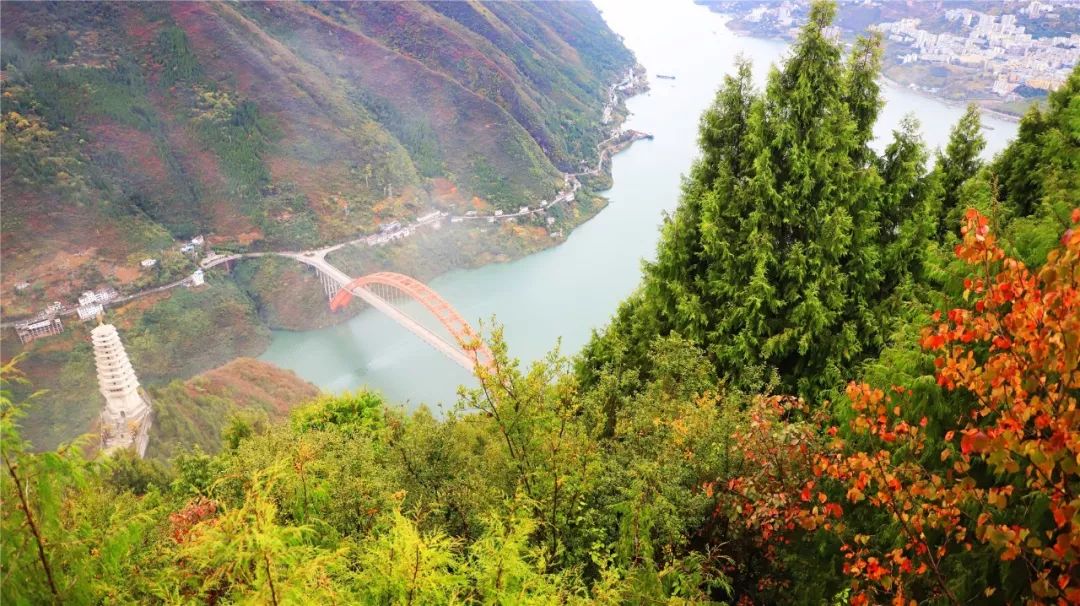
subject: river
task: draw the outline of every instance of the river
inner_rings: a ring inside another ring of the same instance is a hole
[[[787,43],[739,36],[724,27],[726,18],[685,0],[660,3],[598,0],[606,20],[648,70],[652,90],[627,102],[632,114],[625,127],[654,133],[655,140],[638,142],[613,159],[614,186],[604,194],[611,204],[594,218],[572,232],[562,245],[513,262],[448,273],[429,284],[471,321],[495,317],[502,324],[511,353],[525,362],[541,358],[560,341],[563,352],[578,352],[594,329],[604,325],[624,298],[639,284],[642,258],[653,258],[663,213],[677,206],[680,179],[696,156],[697,122],[738,53],[751,59],[759,86],[763,84],[769,65],[784,57]],[[325,390],[334,392],[364,386],[382,392],[389,401],[414,406],[424,402],[435,408],[454,403],[458,386],[476,383],[467,372],[376,311],[367,310],[340,326],[304,332],[275,331],[271,345],[260,358],[293,371]],[[875,127],[879,148],[906,113],[913,113],[921,120],[923,136],[932,149],[943,145],[963,109],[887,84],[882,85],[886,104]],[[1016,124],[985,115],[987,156],[1001,150],[1016,131]],[[656,74],[675,75],[676,80],[656,79]]]

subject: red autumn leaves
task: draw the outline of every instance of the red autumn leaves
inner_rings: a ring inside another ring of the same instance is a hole
[[[181,544],[187,541],[194,527],[201,522],[213,518],[217,513],[218,507],[216,502],[202,497],[195,497],[184,508],[170,515],[170,536],[176,543]]]

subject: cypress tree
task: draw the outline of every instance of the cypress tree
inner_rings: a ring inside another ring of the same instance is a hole
[[[684,181],[682,203],[665,224],[657,259],[647,270],[651,278],[646,287],[653,312],[670,323],[679,320],[680,331],[698,342],[706,338],[705,329],[715,322],[715,310],[708,305],[706,279],[710,262],[727,255],[726,246],[737,234],[729,228],[733,219],[750,210],[740,206],[732,196],[735,186],[749,170],[751,155],[747,149],[752,101],[755,97],[749,62],[739,58],[736,76],[727,76],[712,106],[702,115],[699,142],[703,155],[692,168],[690,178]],[[720,205],[720,199],[731,200],[730,204]]]
[[[872,154],[868,147],[880,102],[875,79],[880,55],[876,39],[861,41],[846,67],[839,48],[823,34],[836,12],[832,4],[816,3],[787,64],[772,71],[764,94],[749,93],[747,66],[740,65],[740,76],[729,80],[703,122],[703,167],[694,171],[680,210],[666,228],[656,264],[647,267],[646,295],[662,325],[704,345],[727,375],[745,382],[759,364],[778,369],[785,388],[811,390],[810,375],[839,377],[840,369],[862,349],[859,335],[877,334],[870,307],[863,299],[876,291],[881,278],[874,249],[876,204],[869,192],[877,188],[879,177],[865,165]],[[686,241],[700,238],[700,250]],[[737,134],[726,139],[713,133]]]
[[[926,173],[928,153],[919,133],[919,121],[910,114],[902,120],[898,129],[893,131],[893,138],[878,161],[878,170],[883,180],[880,209],[878,246],[882,254],[883,292],[888,293],[898,287],[906,280],[918,280],[922,278],[923,262],[927,242],[934,232],[935,226],[934,216],[941,197],[941,182]]]
[[[701,155],[684,183],[681,205],[664,225],[656,262],[646,264],[644,287],[632,304],[621,309],[618,320],[586,350],[585,368],[593,370],[612,361],[612,350],[640,359],[642,332],[658,336],[677,333],[706,350],[723,376],[743,387],[759,387],[762,367],[777,370],[781,389],[809,396],[843,383],[855,363],[881,348],[887,316],[881,306],[918,267],[928,225],[926,206],[932,189],[925,175],[925,152],[912,121],[898,132],[886,158],[879,158],[870,145],[881,102],[876,78],[880,67],[880,38],[859,39],[847,61],[824,33],[836,14],[833,2],[816,2],[786,64],[771,71],[764,92],[753,89],[748,63],[739,60],[735,75],[729,76],[701,121]],[[590,354],[604,352],[604,360],[588,360]]]

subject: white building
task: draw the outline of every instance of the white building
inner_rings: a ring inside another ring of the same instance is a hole
[[[47,318],[40,320],[16,325],[16,333],[22,344],[28,343],[34,340],[52,335],[63,333],[63,324],[59,318]]]
[[[157,263],[157,259],[148,258],[141,261],[140,265],[144,268],[153,268]]]
[[[119,449],[132,448],[141,457],[145,455],[151,423],[151,408],[139,385],[137,378],[115,327],[110,324],[101,324],[91,331],[100,392],[105,399],[105,405],[100,414],[102,450],[108,454]]]
[[[205,285],[205,277],[204,273],[202,269],[197,269],[192,275],[190,284],[195,287]]]
[[[1017,86],[1015,83],[1010,83],[1007,77],[1003,76],[999,76],[992,87],[992,92],[1000,96],[1005,96],[1010,94]]]
[[[96,303],[104,304],[116,298],[118,294],[116,290],[111,288],[107,288],[96,291],[84,291],[78,299],[78,305],[83,306],[92,305]]]
[[[99,303],[93,303],[86,305],[81,305],[75,310],[80,321],[86,321],[97,317],[103,313],[103,306]]]

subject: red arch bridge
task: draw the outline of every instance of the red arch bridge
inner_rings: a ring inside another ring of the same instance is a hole
[[[492,362],[492,352],[483,343],[479,335],[449,303],[427,285],[406,275],[390,272],[377,272],[354,279],[326,261],[324,255],[280,253],[312,267],[317,271],[333,310],[340,310],[356,297],[378,310],[472,373],[478,364],[486,366]],[[405,301],[417,301],[449,334],[449,340],[405,312],[396,304]]]
[[[200,264],[204,270],[224,264],[228,267],[236,260],[255,257],[278,256],[290,258],[314,268],[319,276],[332,309],[337,310],[345,306],[356,296],[384,314],[469,371],[474,372],[477,365],[489,366],[493,359],[491,351],[482,341],[477,333],[446,300],[428,286],[406,275],[390,272],[378,272],[354,279],[328,262],[324,256],[344,245],[335,245],[324,249],[302,252],[259,252],[208,256]],[[417,301],[450,334],[448,339],[404,312],[397,304],[406,301]]]

